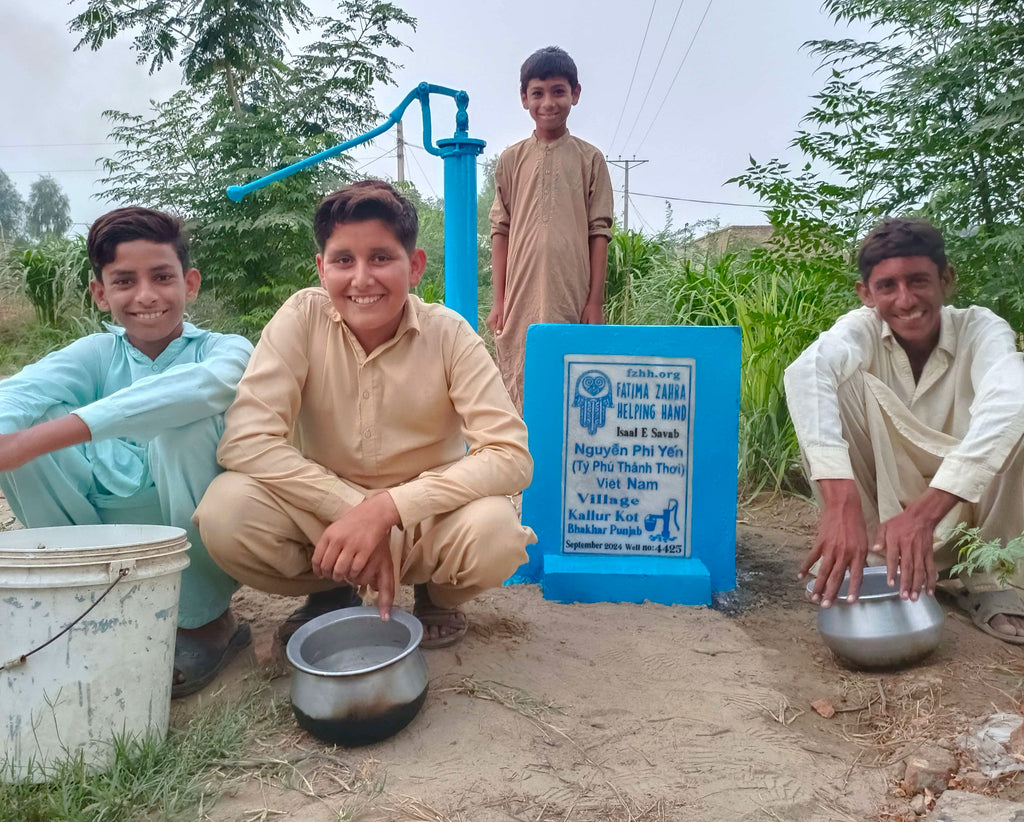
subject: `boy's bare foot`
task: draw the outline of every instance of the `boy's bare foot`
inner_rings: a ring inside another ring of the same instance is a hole
[[[212,681],[220,670],[251,642],[251,632],[247,623],[238,624],[229,608],[217,618],[195,629],[178,629],[176,635],[172,689],[172,698],[187,696],[200,690]]]
[[[420,644],[422,648],[429,649],[447,647],[461,640],[468,630],[468,621],[464,613],[458,608],[447,609],[439,607],[431,601],[426,584],[415,584],[414,589],[414,606],[413,613],[423,625],[423,638]]]

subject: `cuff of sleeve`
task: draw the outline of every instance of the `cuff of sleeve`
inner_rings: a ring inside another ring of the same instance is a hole
[[[402,528],[407,529],[413,527],[427,517],[434,513],[429,507],[422,493],[416,489],[415,481],[389,489],[389,493],[399,513]]]
[[[588,237],[605,237],[610,239],[612,235],[611,228],[606,226],[596,226],[589,229]]]
[[[93,403],[87,406],[77,409],[73,413],[81,419],[88,427],[93,441],[98,441],[112,438],[117,436],[115,425],[124,417],[109,403]]]
[[[340,518],[343,513],[364,501],[365,495],[343,481],[339,479],[334,482],[325,495],[316,512],[317,516],[324,521],[333,522]]]
[[[805,450],[805,457],[809,466],[810,480],[815,481],[822,479],[855,479],[847,447],[813,447]]]
[[[929,486],[951,493],[970,503],[977,503],[986,490],[991,484],[996,472],[975,461],[969,461],[953,456],[948,456],[942,461]]]
[[[509,236],[510,232],[508,228],[503,226],[498,227],[492,227],[490,235],[491,237],[496,236]]]

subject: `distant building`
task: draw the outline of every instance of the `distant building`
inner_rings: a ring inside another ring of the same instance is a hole
[[[707,234],[695,240],[695,246],[701,253],[718,256],[728,253],[738,253],[748,251],[758,247],[766,246],[772,237],[773,229],[771,225],[753,225],[751,226],[727,226]]]

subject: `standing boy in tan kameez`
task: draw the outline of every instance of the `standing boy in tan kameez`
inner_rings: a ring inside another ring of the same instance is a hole
[[[518,409],[522,412],[525,341],[528,327],[534,323],[603,323],[604,290],[613,211],[612,183],[601,151],[567,132],[566,122],[571,108],[578,102],[581,89],[573,59],[561,48],[547,47],[532,54],[521,67],[521,100],[537,127],[532,135],[502,152],[495,171],[496,195],[490,212],[494,301],[486,323],[495,336],[498,364],[503,381]]]

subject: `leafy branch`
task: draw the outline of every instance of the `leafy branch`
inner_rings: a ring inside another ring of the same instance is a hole
[[[952,533],[951,537],[957,539],[955,546],[959,560],[951,569],[951,575],[972,574],[979,571],[988,574],[996,573],[1000,584],[1010,584],[1011,577],[1016,573],[1019,563],[1024,557],[1024,534],[1014,538],[1005,543],[1000,539],[984,541],[980,535],[980,528],[976,527],[968,528],[965,523],[960,523]]]

